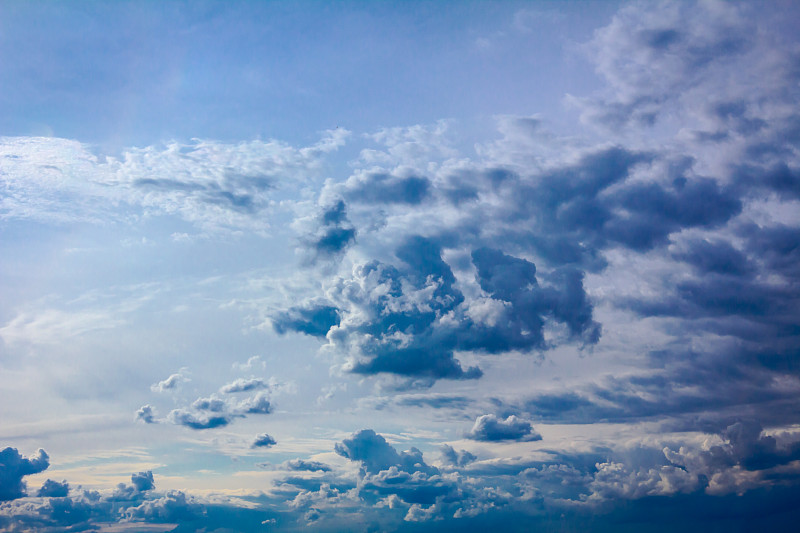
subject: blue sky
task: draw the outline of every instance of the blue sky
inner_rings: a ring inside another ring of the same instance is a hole
[[[795,521],[800,474],[799,354],[800,175],[796,5],[722,2],[336,2],[2,2],[0,14],[0,531],[434,531],[461,530],[622,531],[787,529]]]

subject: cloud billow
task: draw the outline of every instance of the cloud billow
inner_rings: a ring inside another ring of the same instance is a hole
[[[466,437],[473,440],[489,442],[510,441],[536,441],[542,439],[541,435],[534,430],[530,422],[520,419],[516,415],[511,415],[504,419],[491,414],[478,416],[473,427],[466,435]]]
[[[453,354],[458,350],[498,353],[514,350],[546,349],[543,330],[547,320],[566,325],[572,338],[587,344],[597,343],[601,328],[592,318],[592,306],[585,294],[580,271],[566,268],[552,272],[547,277],[549,285],[539,286],[535,265],[527,260],[507,255],[495,249],[481,248],[473,251],[472,260],[477,269],[477,282],[486,294],[481,300],[467,300],[457,285],[452,269],[442,258],[442,245],[435,240],[414,235],[395,250],[400,263],[396,266],[374,261],[354,267],[352,279],[339,278],[327,291],[327,303],[316,301],[278,313],[273,319],[274,328],[281,333],[290,330],[327,338],[331,346],[345,353],[352,353],[345,367],[354,373],[369,375],[383,373],[417,377],[464,379],[480,377],[481,372],[476,366],[464,370]]]
[[[8,447],[0,451],[0,501],[6,501],[24,497],[26,493],[26,484],[23,478],[46,470],[49,466],[49,455],[40,448],[35,456],[24,457],[14,448]]]

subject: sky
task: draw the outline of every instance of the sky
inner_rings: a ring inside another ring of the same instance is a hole
[[[800,177],[800,6],[793,2],[354,2],[69,2],[4,0],[0,13],[0,531],[184,532],[319,531],[709,531],[792,530],[800,517]]]

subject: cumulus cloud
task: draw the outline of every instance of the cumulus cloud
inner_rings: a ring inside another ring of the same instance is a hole
[[[172,424],[181,425],[196,430],[211,429],[228,425],[232,419],[230,415],[214,415],[208,416],[202,415],[198,415],[184,409],[176,409],[169,412],[168,419]]]
[[[49,458],[45,450],[39,449],[35,455],[27,458],[22,456],[15,448],[8,447],[0,451],[0,501],[12,500],[26,495],[26,484],[23,478],[29,475],[36,474],[45,470],[49,467]]]
[[[69,490],[69,485],[66,480],[59,482],[47,479],[37,492],[37,497],[64,497],[68,496]]]
[[[771,14],[742,2],[627,4],[584,46],[605,86],[589,97],[571,97],[584,122],[604,131],[600,144],[587,138],[560,138],[538,117],[506,116],[498,120],[499,139],[476,146],[476,157],[463,155],[446,142],[443,127],[387,128],[370,137],[382,150],[363,150],[350,175],[328,181],[321,192],[308,187],[294,213],[314,205],[294,227],[313,261],[330,260],[323,268],[297,274],[312,289],[289,305],[266,310],[276,334],[301,333],[319,339],[339,370],[384,379],[386,397],[358,403],[361,407],[435,408],[442,419],[480,401],[441,379],[464,380],[501,372],[488,356],[510,360],[532,352],[570,359],[578,350],[595,348],[597,357],[580,361],[567,390],[519,394],[514,386],[482,411],[465,437],[482,443],[540,441],[532,423],[570,424],[582,437],[523,457],[491,456],[497,446],[480,444],[480,456],[443,444],[440,469],[427,463],[418,448],[400,451],[372,429],[359,431],[334,446],[335,454],[360,466],[358,470],[302,459],[287,461],[276,493],[300,520],[334,526],[331,516],[377,509],[409,521],[442,520],[442,529],[483,513],[506,525],[519,516],[535,530],[536,517],[585,512],[591,521],[560,524],[578,531],[608,518],[609,527],[664,518],[662,527],[703,524],[723,511],[756,523],[766,515],[796,518],[800,452],[797,409],[800,338],[800,231],[796,209],[800,194],[797,38],[772,31]],[[206,229],[266,231],[276,191],[319,173],[320,157],[344,143],[341,135],[329,132],[319,144],[301,150],[276,141],[233,145],[202,141],[133,150],[103,163],[78,143],[50,139],[2,141],[4,160],[2,218],[71,217],[65,206],[74,201],[84,219],[114,220],[117,205],[134,206],[148,214],[166,214]],[[167,421],[199,430],[224,427],[240,417],[271,412],[273,387],[259,378],[240,379],[169,413]],[[152,475],[119,487],[117,496],[130,502],[112,509],[131,520],[197,520],[203,513],[181,492],[152,496]],[[47,455],[29,460],[6,448],[1,499],[17,502],[25,493],[24,476],[47,468]],[[68,485],[49,481],[39,492],[55,501],[35,519],[64,512],[83,525],[96,507],[69,496]],[[179,372],[152,386],[154,392],[173,391],[186,377]],[[435,394],[394,394],[404,388],[449,387]],[[136,419],[156,423],[154,407],[143,405]],[[620,435],[604,436],[595,423],[614,423]],[[273,438],[263,433],[253,446],[274,446]],[[252,359],[238,370],[252,370],[259,361]]]
[[[465,450],[462,450],[458,452],[451,446],[445,444],[440,447],[443,461],[448,464],[455,466],[462,467],[474,462],[477,458],[475,455]]]
[[[317,461],[313,461],[298,459],[293,459],[282,464],[287,470],[294,471],[314,471],[327,472],[331,470],[331,468],[323,463]]]
[[[486,441],[490,442],[511,440],[520,441],[536,441],[542,439],[541,435],[535,432],[530,422],[520,419],[514,415],[510,415],[504,419],[492,414],[478,416],[472,428],[467,434],[467,438],[480,441]]]
[[[184,367],[180,372],[172,374],[164,380],[151,385],[151,390],[155,392],[164,392],[174,390],[182,383],[190,381],[190,379],[186,375],[187,371]]]
[[[430,181],[424,177],[413,175],[395,175],[377,172],[362,172],[354,175],[345,182],[343,193],[344,197],[353,202],[372,204],[408,204],[413,205],[421,203],[428,197],[431,186]]]
[[[146,424],[152,424],[157,422],[156,417],[155,419],[156,414],[154,409],[151,405],[147,404],[139,408],[135,414],[135,418],[137,421],[141,421]]]
[[[136,507],[131,507],[125,510],[125,517],[131,520],[144,520],[150,522],[176,522],[181,524],[195,521],[204,515],[205,509],[202,505],[195,503],[181,491],[169,491],[159,498],[146,500]]]
[[[364,429],[335,445],[335,453],[353,461],[359,461],[366,473],[373,474],[395,467],[405,472],[410,473],[419,471],[429,473],[436,472],[435,468],[427,465],[422,459],[422,454],[416,447],[398,454],[394,447],[389,444],[383,436],[376,434],[372,429]]]
[[[325,259],[340,257],[345,251],[350,246],[355,242],[357,231],[348,219],[346,203],[341,199],[337,199],[330,204],[323,207],[321,213],[308,224],[314,227],[307,229],[307,234],[302,237],[302,242],[310,253],[309,260],[312,263]]]
[[[561,269],[548,274],[546,285],[539,286],[534,263],[488,248],[473,250],[472,260],[477,270],[477,282],[489,298],[467,299],[457,285],[451,266],[442,259],[443,245],[432,239],[412,235],[394,251],[400,263],[397,267],[377,261],[356,265],[350,278],[338,278],[327,288],[325,301],[314,301],[274,315],[273,324],[277,332],[295,331],[326,338],[331,349],[347,354],[346,369],[357,374],[391,374],[413,377],[468,379],[481,377],[478,367],[463,368],[455,356],[456,350],[500,353],[512,350],[546,349],[550,345],[544,341],[543,329],[547,320],[566,325],[572,338],[587,344],[597,343],[601,328],[592,318],[592,306],[585,294],[581,272],[573,269]],[[490,319],[485,311],[491,302],[496,309]]]
[[[229,394],[241,392],[245,392],[255,390],[266,388],[267,384],[260,378],[253,378],[247,379],[241,378],[223,386],[219,391],[224,394]]]
[[[278,442],[268,434],[264,433],[257,436],[253,442],[252,446],[253,448],[268,447],[274,446]]]

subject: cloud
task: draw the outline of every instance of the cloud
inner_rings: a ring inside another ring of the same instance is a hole
[[[68,496],[69,490],[69,484],[65,481],[59,482],[47,479],[37,492],[37,497],[64,497]]]
[[[54,138],[4,138],[0,144],[0,155],[5,156],[4,182],[10,193],[4,198],[0,215],[6,218],[23,218],[66,222],[81,221],[98,222],[112,220],[127,222],[119,209],[120,204],[143,212],[173,215],[199,227],[202,231],[221,232],[247,230],[264,233],[269,227],[268,216],[273,195],[279,188],[291,188],[319,174],[322,157],[342,146],[346,137],[342,130],[326,131],[319,142],[307,147],[296,148],[279,141],[253,141],[229,144],[212,141],[173,142],[166,145],[126,149],[119,158],[108,156],[99,159],[86,145],[70,140]]]
[[[254,368],[259,367],[263,370],[267,369],[266,368],[266,363],[262,360],[260,356],[253,356],[248,359],[246,363],[242,363],[234,362],[232,366],[233,370],[244,371],[250,371],[256,369]]]
[[[355,228],[348,219],[346,205],[342,199],[338,199],[323,207],[321,213],[308,223],[314,229],[308,229],[306,234],[301,240],[310,253],[309,261],[313,263],[321,260],[341,257],[348,247],[355,243],[357,232]]]
[[[164,392],[174,390],[176,390],[181,383],[192,381],[186,376],[187,372],[187,368],[183,368],[177,373],[172,374],[164,380],[154,384],[150,387],[153,392]]]
[[[331,468],[323,463],[316,461],[310,461],[299,459],[293,459],[282,464],[283,467],[290,471],[313,471],[327,472],[331,470]]]
[[[434,379],[469,379],[481,377],[478,367],[463,369],[455,356],[456,350],[499,353],[515,350],[543,350],[553,346],[543,340],[546,321],[567,325],[570,340],[578,340],[584,344],[595,344],[600,338],[600,325],[592,319],[593,308],[584,291],[582,272],[564,267],[546,275],[547,285],[539,285],[534,263],[490,248],[473,249],[471,259],[477,270],[477,282],[486,295],[468,300],[457,285],[451,266],[442,259],[443,246],[433,239],[411,236],[394,251],[401,264],[396,266],[374,261],[354,266],[351,278],[337,278],[326,290],[326,301],[317,300],[277,313],[273,318],[273,327],[280,333],[295,331],[326,338],[329,348],[346,355],[345,369],[356,374],[385,374]]]
[[[678,2],[670,2],[653,11],[638,5],[626,6],[616,14],[609,25],[597,31],[593,40],[588,46],[588,50],[595,62],[597,72],[604,77],[610,90],[608,97],[597,100],[584,99],[584,119],[616,128],[632,125],[650,126],[669,103],[682,99],[705,84],[713,82],[721,86],[728,80],[736,64],[753,46],[753,36],[756,30],[737,4],[733,4],[723,9],[714,4]]]
[[[253,378],[247,379],[241,378],[223,386],[220,390],[221,393],[226,394],[231,394],[240,392],[244,392],[266,388],[267,386],[263,380],[259,378]]]
[[[361,462],[362,467],[366,473],[375,474],[393,467],[408,473],[418,472],[435,473],[436,469],[425,464],[422,460],[422,454],[417,448],[412,448],[408,451],[399,453],[387,442],[383,436],[376,434],[372,429],[364,429],[354,434],[350,437],[335,445],[335,452],[348,459]]]
[[[269,414],[272,410],[272,406],[266,394],[262,392],[244,400],[236,406],[234,411],[235,413],[250,414]]]
[[[200,519],[206,511],[203,506],[193,502],[182,491],[168,491],[160,498],[147,500],[135,507],[131,507],[125,510],[125,517],[131,520],[144,520],[150,522],[176,522],[182,524]]]
[[[440,448],[443,461],[447,464],[460,467],[465,466],[477,460],[477,457],[473,454],[465,450],[461,450],[460,452],[456,452],[454,448],[444,443]]]
[[[334,446],[336,453],[353,461],[357,461],[361,463],[359,493],[363,497],[367,495],[395,496],[407,504],[419,504],[430,505],[457,497],[457,484],[452,480],[442,476],[437,468],[426,464],[420,451],[415,448],[399,453],[380,435],[376,434],[373,430],[366,429],[358,432]]]
[[[45,450],[39,449],[36,455],[28,458],[23,457],[15,448],[8,447],[0,451],[0,501],[7,501],[26,496],[26,483],[22,480],[25,476],[36,474],[45,470],[49,467],[49,458]]]
[[[337,308],[332,306],[312,302],[303,307],[294,307],[285,312],[281,312],[272,318],[272,324],[275,330],[279,333],[284,333],[288,331],[295,331],[318,337],[324,337],[330,329],[330,328],[339,324],[339,316]]]
[[[363,172],[352,175],[345,183],[342,194],[348,201],[369,204],[406,204],[413,205],[420,204],[429,196],[431,185],[427,178],[413,175],[404,175],[400,176],[382,173],[370,172]]]
[[[149,492],[155,489],[154,477],[151,470],[131,474],[131,484],[119,483],[115,489],[110,499],[117,501],[131,501],[138,500],[147,496]]]
[[[240,378],[222,386],[219,390],[219,394],[212,394],[207,397],[199,397],[188,406],[172,409],[164,419],[156,419],[155,411],[151,405],[144,405],[137,411],[135,419],[150,424],[166,421],[173,424],[187,427],[196,430],[206,430],[224,427],[232,423],[236,418],[244,418],[250,415],[260,415],[272,413],[272,404],[269,396],[272,389],[282,390],[289,389],[291,384],[284,384],[271,377],[269,384],[260,378]],[[254,393],[253,394],[237,400],[237,396],[242,393]]]
[[[267,434],[263,433],[258,435],[255,439],[252,445],[253,448],[265,447],[269,447],[273,446],[278,443],[274,438]]]
[[[151,405],[147,404],[139,408],[136,413],[135,418],[136,420],[140,420],[146,424],[150,424],[157,423],[155,411]]]
[[[212,415],[210,416],[198,415],[184,409],[175,409],[170,412],[167,419],[173,424],[185,426],[195,430],[211,429],[228,425],[232,420],[229,415]]]
[[[477,417],[474,425],[466,437],[474,440],[491,442],[511,440],[522,441],[536,441],[542,439],[541,435],[535,432],[529,422],[519,419],[516,415],[511,415],[504,419],[498,417],[492,414],[488,414]]]

